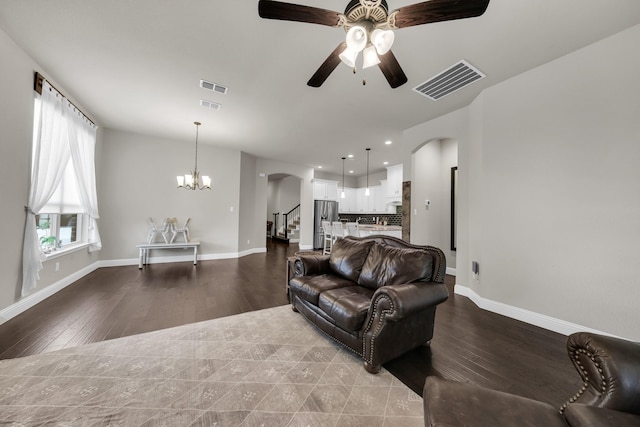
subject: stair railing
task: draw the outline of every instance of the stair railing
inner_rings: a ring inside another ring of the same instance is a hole
[[[271,236],[277,236],[278,230],[278,221],[280,213],[276,212],[277,213],[273,213],[274,220],[273,221],[273,225],[271,231]]]
[[[300,203],[298,205],[283,215],[284,221],[283,219],[284,238],[288,240],[288,233],[291,227],[295,228],[296,222],[299,222],[300,218]]]

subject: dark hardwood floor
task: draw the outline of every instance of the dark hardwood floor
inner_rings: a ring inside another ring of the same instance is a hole
[[[267,253],[250,255],[238,259],[202,261],[195,267],[190,263],[152,264],[140,270],[135,266],[101,268],[0,326],[0,359],[20,357],[255,310],[288,304],[285,292],[286,258],[296,252],[297,245],[269,241]],[[435,375],[463,382],[469,382],[547,402],[558,407],[582,385],[567,356],[564,336],[479,309],[467,298],[453,294],[454,277],[447,276],[451,298],[437,308],[435,334],[430,347],[421,347],[385,365],[388,370],[420,395],[426,375]]]

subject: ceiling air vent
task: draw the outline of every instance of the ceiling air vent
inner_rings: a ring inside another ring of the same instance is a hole
[[[221,108],[221,104],[212,101],[204,100],[200,100],[200,104],[201,106],[217,110]]]
[[[228,88],[219,84],[204,80],[200,80],[200,86],[205,89],[213,91],[218,93],[225,94],[227,93],[228,89]]]
[[[414,88],[413,90],[435,101],[472,83],[485,77],[485,75],[466,61],[462,60],[453,66],[428,80]]]

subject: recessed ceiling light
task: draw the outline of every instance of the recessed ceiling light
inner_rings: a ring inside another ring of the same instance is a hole
[[[387,164],[390,162],[386,161],[382,163],[385,165],[389,165]]]
[[[350,154],[346,157],[350,158],[354,158],[354,155],[352,154]]]
[[[388,140],[386,141],[385,142],[386,145],[391,145],[392,143],[392,141],[390,140]]]
[[[352,170],[350,170],[349,173],[352,174],[355,172]]]
[[[322,169],[322,165],[318,165],[320,166],[317,166],[318,169]]]

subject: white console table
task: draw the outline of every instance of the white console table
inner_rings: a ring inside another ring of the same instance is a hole
[[[139,252],[139,269],[142,269],[143,265],[149,264],[148,263],[149,254],[150,250],[159,249],[193,249],[193,264],[197,266],[197,256],[198,248],[200,244],[200,240],[191,240],[187,242],[159,243],[146,243],[137,245]]]

